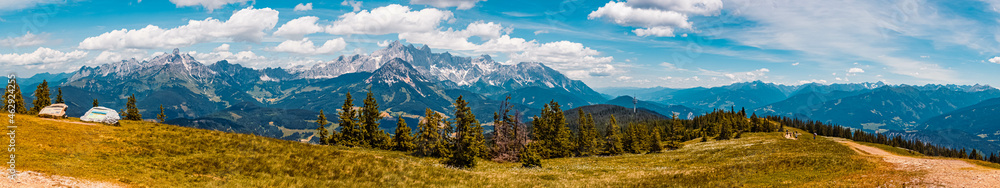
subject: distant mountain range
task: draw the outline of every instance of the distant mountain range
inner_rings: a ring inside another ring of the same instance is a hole
[[[820,121],[868,131],[889,132],[914,138],[939,141],[950,146],[977,148],[989,151],[1000,148],[1000,119],[994,115],[1000,113],[1000,90],[986,85],[947,85],[931,84],[919,86],[905,85],[889,85],[881,82],[873,83],[834,84],[826,85],[813,83],[795,86],[790,86],[757,81],[710,88],[675,89],[671,88],[619,88],[625,92],[641,96],[640,100],[653,100],[657,105],[646,105],[651,109],[668,104],[685,106],[704,111],[715,109],[734,107],[738,109],[744,107],[759,115],[775,115]],[[610,104],[632,107],[631,97],[623,97]],[[640,107],[644,106],[643,102],[639,102]],[[601,88],[602,92],[609,88]],[[963,138],[969,136],[976,138]]]
[[[288,134],[297,130],[313,130],[316,126],[309,123],[323,109],[332,121],[349,91],[353,96],[355,105],[360,107],[367,91],[373,92],[386,116],[405,116],[416,131],[416,119],[428,109],[448,114],[453,111],[452,102],[461,95],[465,98],[481,121],[489,122],[501,99],[511,96],[515,109],[527,115],[533,115],[546,103],[553,100],[568,108],[601,103],[608,100],[581,81],[573,80],[541,63],[526,62],[509,65],[497,62],[485,55],[473,58],[454,56],[449,53],[433,53],[427,45],[419,48],[397,42],[367,55],[342,56],[333,61],[321,63],[309,67],[253,69],[223,61],[205,64],[177,49],[147,60],[130,59],[91,67],[85,66],[71,73],[50,74],[46,73],[19,79],[26,97],[30,101],[35,86],[43,80],[49,80],[51,89],[61,88],[69,106],[68,115],[80,116],[92,106],[92,100],[97,99],[101,105],[121,110],[128,95],[135,95],[141,114],[148,119],[154,118],[162,104],[171,123],[186,126],[262,135],[293,140],[308,137]],[[394,123],[383,128],[395,128]]]
[[[996,143],[1000,140],[1000,113],[1000,98],[994,98],[985,101],[940,115],[931,118],[925,121],[918,129],[929,130],[957,130],[968,133],[984,140]]]
[[[61,88],[69,106],[68,116],[81,116],[96,98],[104,106],[121,110],[128,95],[136,95],[141,114],[148,119],[154,118],[162,104],[170,123],[185,126],[262,135],[290,140],[311,139],[307,131],[316,128],[310,122],[323,109],[332,122],[348,91],[353,95],[355,106],[360,106],[367,91],[373,92],[387,121],[386,130],[394,130],[394,116],[402,116],[414,130],[425,109],[451,114],[453,110],[452,102],[461,95],[466,99],[481,122],[490,122],[501,100],[510,95],[514,108],[528,117],[533,116],[549,101],[559,102],[566,109],[582,109],[609,114],[631,112],[634,106],[642,118],[668,118],[674,115],[687,119],[715,109],[744,108],[758,115],[777,115],[821,121],[869,131],[905,133],[916,138],[950,141],[957,146],[978,148],[974,145],[996,144],[1000,137],[1000,128],[994,115],[1000,108],[1000,90],[986,85],[890,85],[880,82],[874,83],[785,85],[755,81],[708,88],[602,88],[600,94],[579,80],[573,80],[542,63],[526,62],[514,64],[502,64],[485,55],[474,57],[455,56],[447,52],[435,53],[427,46],[404,45],[398,41],[372,53],[342,56],[332,61],[286,69],[280,68],[254,69],[223,61],[206,64],[177,50],[145,60],[130,59],[91,67],[84,66],[74,72],[54,74],[45,73],[19,79],[25,99],[32,100],[33,89],[42,80],[49,80],[51,89]],[[975,140],[947,138],[965,134],[976,136]],[[633,117],[619,117],[626,122]]]
[[[645,109],[662,115],[667,117],[671,117],[674,115],[681,119],[692,119],[693,117],[706,113],[703,111],[698,109],[694,109],[680,105],[666,105],[648,101],[636,100],[629,96],[621,96],[603,103],[614,105],[630,108]]]

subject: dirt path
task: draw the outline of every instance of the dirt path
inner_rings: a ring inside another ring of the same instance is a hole
[[[938,187],[993,187],[1000,186],[1000,170],[974,165],[962,160],[950,159],[917,158],[897,155],[891,153],[877,148],[859,144],[851,141],[841,140],[839,142],[848,146],[857,151],[863,155],[871,155],[881,157],[887,162],[895,164],[897,169],[911,171],[924,171],[928,173],[924,176],[913,179],[911,183],[919,185]]]
[[[0,177],[0,188],[17,187],[17,188],[54,187],[61,187],[100,188],[123,187],[122,185],[105,182],[100,182],[76,179],[76,178],[54,175],[48,175],[36,172],[29,171],[25,172],[19,172],[17,181],[7,178],[8,173],[6,168],[2,168],[3,177]]]

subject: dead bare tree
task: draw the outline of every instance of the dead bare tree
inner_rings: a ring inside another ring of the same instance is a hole
[[[522,117],[520,111],[515,109],[513,115],[511,112],[513,107],[508,101],[512,98],[508,95],[505,100],[501,102],[498,111],[494,115],[494,134],[491,152],[492,160],[500,162],[516,162],[520,153],[526,145],[528,141],[528,135],[527,126],[521,121]]]

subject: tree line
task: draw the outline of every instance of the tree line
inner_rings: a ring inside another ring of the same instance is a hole
[[[861,142],[867,142],[888,145],[890,146],[904,148],[924,155],[979,160],[996,163],[1000,163],[1000,153],[990,153],[987,155],[982,152],[975,149],[969,150],[963,147],[959,149],[945,147],[920,141],[916,139],[904,139],[901,135],[891,136],[880,133],[871,133],[856,129],[847,128],[839,125],[828,124],[818,121],[806,121],[796,118],[792,118],[776,116],[768,116],[767,119],[778,122],[784,125],[797,128],[823,136],[839,137]]]
[[[14,95],[13,100],[3,100],[3,104],[5,108],[11,105],[15,106],[14,111],[18,114],[22,114],[37,115],[43,108],[53,104],[66,103],[66,102],[63,98],[63,93],[61,88],[57,88],[56,99],[51,99],[50,89],[46,80],[44,80],[36,86],[36,89],[33,95],[35,98],[32,102],[33,106],[29,109],[26,108],[19,84],[15,81],[9,82],[6,90],[4,96]],[[122,119],[141,121],[142,117],[137,108],[135,95],[133,94],[126,99],[126,107],[120,111],[121,113]],[[162,123],[168,117],[164,115],[162,104],[157,119]],[[97,99],[93,99],[93,107],[97,107],[99,103]]]
[[[425,118],[420,122],[418,134],[412,135],[402,116],[398,117],[396,133],[391,136],[379,127],[382,116],[376,99],[370,89],[360,110],[354,108],[351,94],[347,93],[342,109],[338,113],[340,120],[337,125],[340,130],[326,128],[327,121],[322,109],[316,121],[318,125],[317,134],[322,145],[338,145],[352,147],[372,148],[410,152],[414,155],[446,158],[442,163],[461,168],[474,168],[476,158],[489,158],[482,127],[461,95],[455,101],[454,105],[456,106],[452,120],[445,119],[442,114],[426,109]]]
[[[743,133],[754,132],[771,132],[783,130],[782,126],[753,115],[747,118],[745,110],[735,111],[732,107],[729,111],[719,110],[689,120],[683,120],[675,117],[665,120],[652,120],[633,122],[618,122],[613,114],[607,120],[594,120],[593,114],[578,110],[577,127],[569,127],[561,105],[553,100],[545,104],[539,115],[531,117],[529,122],[524,122],[521,112],[514,110],[509,97],[499,103],[498,111],[493,114],[494,131],[484,135],[483,128],[462,96],[455,99],[452,119],[448,119],[441,113],[426,109],[424,116],[419,122],[417,133],[412,134],[402,117],[398,117],[396,134],[390,135],[378,128],[381,117],[377,101],[369,88],[362,107],[355,109],[351,94],[347,93],[342,108],[338,113],[340,121],[336,124],[340,130],[327,128],[328,121],[322,110],[317,119],[317,135],[321,144],[403,151],[415,156],[443,158],[442,163],[459,168],[474,168],[477,159],[486,159],[501,162],[519,162],[525,167],[541,167],[541,159],[585,156],[657,153],[662,151],[681,148],[684,141],[698,138],[720,140],[740,138]],[[608,127],[600,128],[595,126],[597,121],[609,121]]]

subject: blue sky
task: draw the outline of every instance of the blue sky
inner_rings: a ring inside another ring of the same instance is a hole
[[[85,0],[7,0],[0,3],[0,68],[26,76],[41,72],[65,72],[131,58],[144,59],[176,48],[189,53],[207,64],[224,59],[250,67],[292,67],[333,60],[338,56],[372,52],[395,40],[418,45],[427,44],[436,51],[469,56],[487,54],[502,62],[538,61],[595,87],[648,87],[659,86],[679,88],[720,85],[757,80],[784,84],[870,82],[883,81],[894,84],[1000,84],[1000,20],[1000,1],[926,1],[916,0],[862,1],[710,0],[546,1],[497,0],[297,1],[201,0],[92,1]]]

